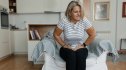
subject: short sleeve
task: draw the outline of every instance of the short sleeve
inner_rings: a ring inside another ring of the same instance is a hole
[[[92,27],[92,25],[90,21],[86,18],[84,18],[83,21],[84,28],[85,30],[91,27]]]
[[[57,27],[60,28],[62,31],[64,28],[64,23],[62,19],[58,22]]]

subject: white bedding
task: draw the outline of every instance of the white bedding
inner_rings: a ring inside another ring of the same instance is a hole
[[[86,61],[86,70],[108,70],[106,63],[106,57],[108,52],[107,51],[103,52],[98,58],[94,55],[95,54],[89,53],[89,55]],[[65,62],[64,61],[60,61],[56,60],[52,57],[46,53],[43,55],[45,55],[45,59],[43,60],[45,60],[44,67],[43,65],[42,70],[67,70],[65,69],[66,65],[65,67]]]

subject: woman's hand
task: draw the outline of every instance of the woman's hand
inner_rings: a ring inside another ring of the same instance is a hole
[[[85,46],[81,44],[77,44],[79,45],[73,50],[75,51],[81,48],[85,48]]]
[[[68,44],[67,43],[66,45],[62,47],[66,48],[71,49],[71,46]]]

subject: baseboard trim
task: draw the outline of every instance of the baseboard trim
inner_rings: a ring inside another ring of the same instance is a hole
[[[9,58],[15,55],[13,54],[9,54],[5,56],[0,58],[0,62]]]

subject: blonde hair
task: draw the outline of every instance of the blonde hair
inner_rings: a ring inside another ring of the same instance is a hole
[[[78,1],[71,1],[68,5],[66,10],[65,15],[70,21],[71,17],[71,13],[73,9],[75,6],[79,6],[81,10],[81,18],[85,17],[84,16],[84,13],[82,8]]]

